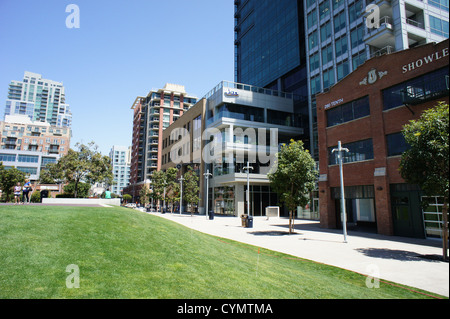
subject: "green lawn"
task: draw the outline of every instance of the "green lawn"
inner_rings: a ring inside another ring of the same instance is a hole
[[[27,206],[0,206],[0,298],[178,298],[182,299],[203,298],[237,298],[277,298],[423,298],[427,296],[382,283],[379,289],[367,289],[365,277],[345,270],[312,262],[275,252],[261,249],[258,255],[258,248],[200,233],[159,217],[124,208],[94,208]],[[80,288],[66,288],[66,278],[70,275],[65,268],[72,264],[78,265],[80,272]]]

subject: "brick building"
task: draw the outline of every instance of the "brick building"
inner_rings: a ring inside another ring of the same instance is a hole
[[[340,208],[339,166],[336,158],[332,151],[340,140],[343,146],[349,149],[344,158],[344,175],[346,206],[348,226],[371,228],[381,234],[414,237],[429,237],[440,236],[439,211],[439,201],[436,197],[436,206],[423,212],[420,205],[422,193],[417,185],[409,185],[402,179],[398,170],[401,155],[408,147],[401,133],[403,125],[414,119],[418,119],[423,111],[436,105],[438,101],[449,101],[449,70],[449,39],[439,43],[432,43],[370,59],[335,85],[327,92],[317,95],[317,115],[318,119],[320,176],[319,183],[320,215],[321,226],[327,228],[342,228]]]

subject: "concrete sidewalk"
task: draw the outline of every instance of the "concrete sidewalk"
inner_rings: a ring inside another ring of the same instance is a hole
[[[241,226],[241,218],[235,217],[215,216],[214,220],[207,220],[206,216],[150,213],[178,223],[201,232],[241,242],[338,267],[390,281],[418,288],[449,297],[449,263],[424,257],[425,256],[442,256],[441,241],[415,239],[349,231],[346,244],[340,230],[321,229],[317,221],[295,220],[295,234],[288,235],[288,219],[271,217],[268,221],[265,217],[254,217],[253,228],[245,228]]]

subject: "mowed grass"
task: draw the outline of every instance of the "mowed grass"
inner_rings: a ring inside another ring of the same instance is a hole
[[[379,289],[366,288],[366,277],[355,273],[271,251],[255,247],[200,233],[159,217],[124,208],[95,208],[28,206],[0,206],[0,298],[109,298],[222,299],[231,298],[235,299],[328,298],[427,298],[427,296],[381,282]],[[72,274],[66,271],[67,265],[77,265],[80,272],[80,288],[70,288],[66,287],[66,278]]]

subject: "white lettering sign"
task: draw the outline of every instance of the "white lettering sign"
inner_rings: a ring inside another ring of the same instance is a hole
[[[324,108],[327,109],[331,107],[333,107],[342,103],[343,103],[344,99],[343,101],[343,98],[341,98],[335,101],[333,101],[325,105]]]
[[[444,49],[427,56],[425,56],[413,62],[406,64],[402,66],[402,73],[404,74],[415,69],[422,67],[422,66],[436,61],[440,59],[449,55],[449,51],[448,47]]]

